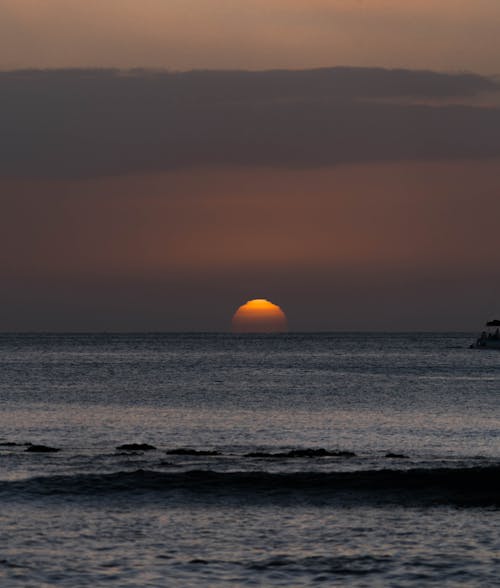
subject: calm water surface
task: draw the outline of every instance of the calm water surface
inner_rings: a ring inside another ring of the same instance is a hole
[[[190,335],[0,335],[0,578],[2,586],[304,586],[320,583],[339,586],[493,586],[500,575],[498,499],[468,500],[474,476],[466,473],[487,468],[495,481],[500,465],[500,352],[467,349],[474,336],[466,334],[323,334],[274,336]],[[459,498],[436,490],[428,472],[465,471],[465,485]],[[148,443],[156,448],[149,451],[129,451],[116,448],[125,443]],[[57,453],[26,452],[29,442],[59,448]],[[397,472],[418,470],[417,483],[402,482]],[[329,452],[324,456],[290,453],[322,448]],[[385,471],[383,482],[372,483],[372,473]]]

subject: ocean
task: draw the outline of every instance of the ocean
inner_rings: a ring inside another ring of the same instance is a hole
[[[363,333],[323,333],[274,335],[185,334],[0,334],[0,586],[10,588],[105,586],[163,587],[274,586],[423,587],[494,586],[500,584],[500,352],[468,349],[475,336],[467,333],[391,334]]]

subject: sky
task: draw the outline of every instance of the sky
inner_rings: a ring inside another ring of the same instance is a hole
[[[489,75],[500,74],[494,56],[500,54],[500,4],[496,0],[325,0],[16,0],[0,0],[0,67],[7,69],[39,67],[157,67],[177,70],[202,69],[248,69],[328,67],[334,65],[377,66],[447,70],[470,70]]]
[[[0,331],[227,331],[236,308],[253,298],[267,298],[284,308],[291,331],[346,330],[481,330],[483,322],[500,315],[499,234],[500,91],[496,57],[500,52],[500,2],[489,0],[467,1],[323,0],[168,0],[129,1],[0,0],[0,272]]]

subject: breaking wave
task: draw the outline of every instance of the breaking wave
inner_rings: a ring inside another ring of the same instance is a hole
[[[396,504],[424,503],[429,504],[451,504],[467,506],[500,506],[500,466],[489,467],[395,470],[384,470],[324,473],[320,472],[278,473],[260,472],[235,472],[195,471],[168,473],[144,470],[106,474],[85,474],[36,477],[30,479],[0,482],[0,496],[5,497],[64,495],[86,496],[110,494],[169,493],[188,499],[192,497],[203,498],[232,496],[242,500],[263,501],[283,501],[288,502],[308,500],[319,504],[340,501],[370,502]]]

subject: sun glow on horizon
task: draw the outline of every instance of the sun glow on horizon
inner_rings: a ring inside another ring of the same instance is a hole
[[[287,319],[285,314],[282,309],[278,306],[265,299],[253,299],[240,306],[233,316],[232,321],[232,330],[236,333],[278,333],[287,331]]]

